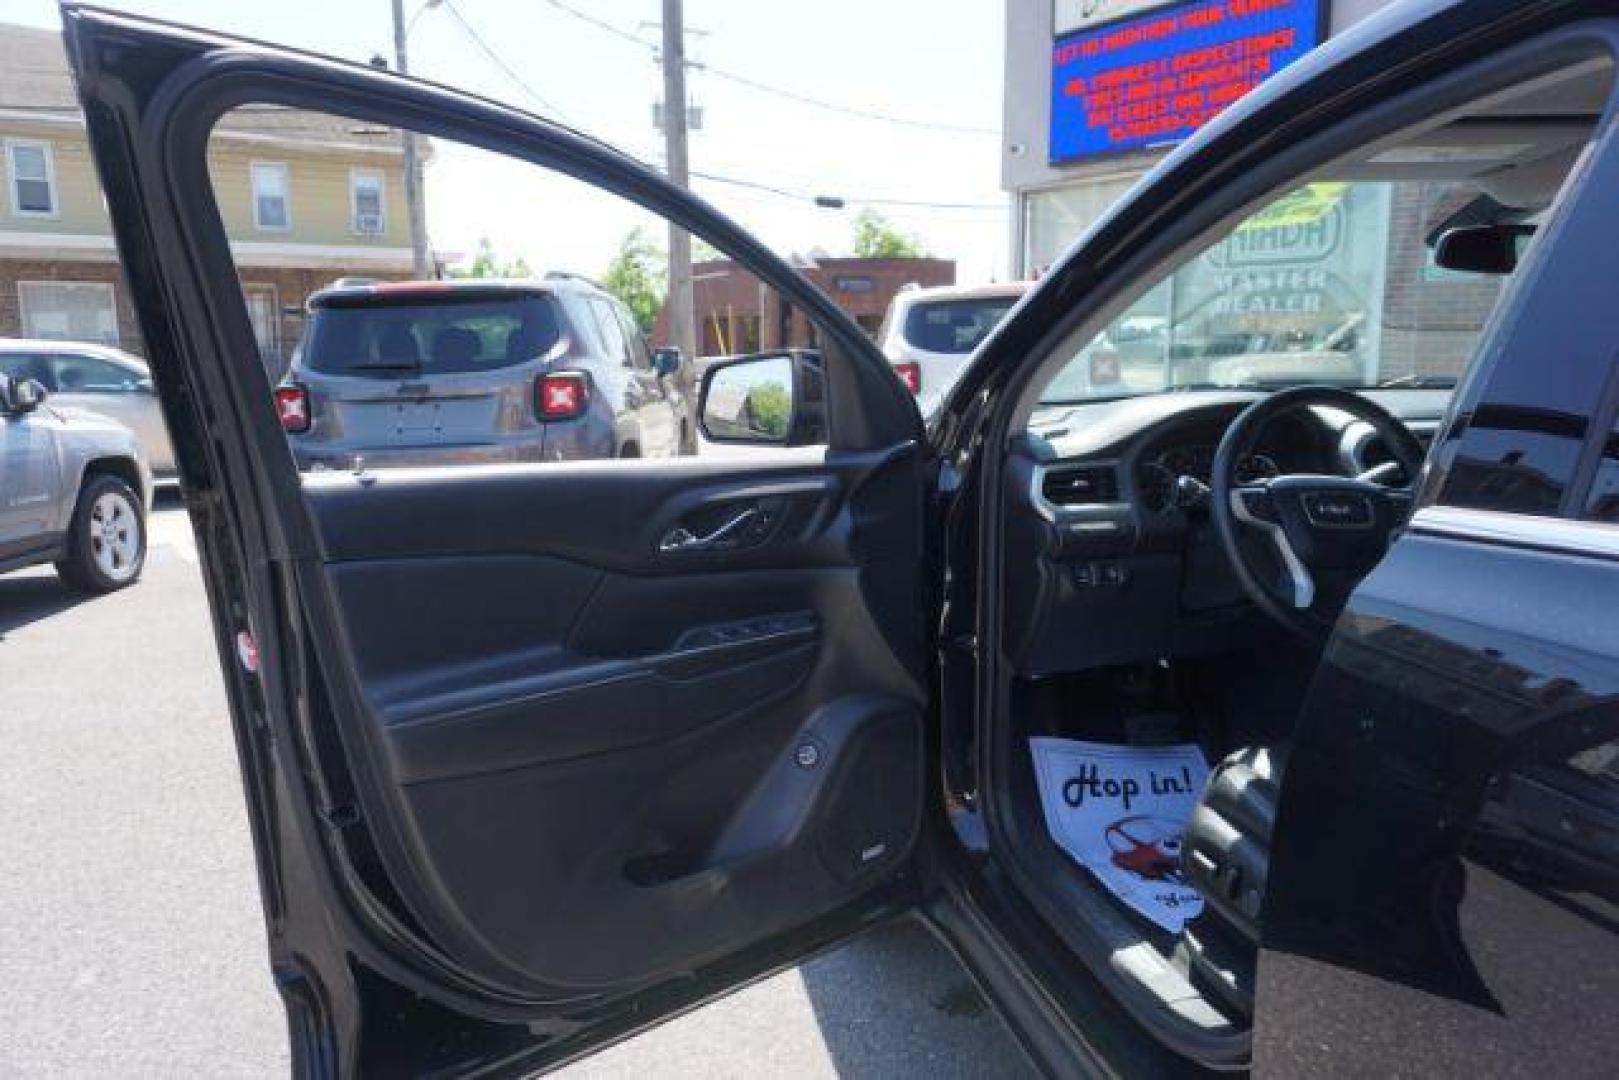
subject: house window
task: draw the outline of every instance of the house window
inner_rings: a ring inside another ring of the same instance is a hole
[[[255,226],[258,230],[275,231],[285,231],[291,228],[289,200],[289,180],[288,167],[283,163],[270,163],[256,162],[250,166]]]
[[[55,216],[58,212],[51,145],[45,142],[15,140],[5,143],[9,175],[12,211],[16,216],[48,217]]]
[[[118,323],[113,284],[107,283],[60,281],[24,281],[17,284],[22,335],[31,338],[82,341],[116,346],[119,342]]]
[[[381,171],[356,169],[350,172],[352,227],[355,233],[371,236],[384,234],[386,228],[384,205],[384,178]]]
[[[274,376],[279,377],[283,367],[279,345],[279,308],[277,291],[273,285],[245,284],[244,289],[244,298],[263,364]]]

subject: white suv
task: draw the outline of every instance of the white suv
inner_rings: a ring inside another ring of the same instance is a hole
[[[1032,286],[1028,281],[977,286],[908,287],[895,295],[877,339],[894,370],[916,397],[924,417],[931,417],[981,341]]]

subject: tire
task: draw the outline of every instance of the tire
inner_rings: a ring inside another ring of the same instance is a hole
[[[56,571],[67,585],[80,591],[97,594],[115,591],[134,583],[142,571],[147,548],[147,533],[143,504],[128,484],[115,476],[101,474],[89,476],[80,492],[69,527],[66,556],[55,564]]]

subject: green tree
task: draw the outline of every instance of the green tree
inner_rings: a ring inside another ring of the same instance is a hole
[[[534,276],[532,269],[522,255],[503,263],[498,257],[489,238],[485,236],[479,239],[476,254],[470,266],[464,269],[451,268],[449,274],[454,278],[486,279],[491,278],[521,279]]]
[[[901,232],[881,214],[874,209],[866,208],[856,216],[853,248],[855,256],[861,258],[884,259],[923,258],[927,253],[921,241],[914,235]]]
[[[728,257],[700,237],[693,235],[691,239],[691,259],[694,264],[724,260]]]
[[[791,398],[785,386],[779,383],[772,382],[757,386],[750,391],[747,401],[754,427],[774,439],[782,439],[787,435],[791,414]]]
[[[615,296],[631,311],[643,333],[650,333],[664,302],[666,287],[665,254],[638,226],[625,236],[618,251],[601,279],[602,287]]]

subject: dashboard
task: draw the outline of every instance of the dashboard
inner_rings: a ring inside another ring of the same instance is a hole
[[[1193,391],[1072,405],[1036,413],[1011,456],[1007,529],[1007,639],[1015,665],[1035,676],[1241,646],[1247,633],[1265,627],[1232,574],[1208,516],[1207,500],[1216,450],[1231,422],[1262,393],[1246,391]],[[1237,470],[1241,483],[1298,473],[1355,474],[1379,455],[1369,426],[1338,410],[1307,409],[1275,418]],[[1447,391],[1405,390],[1366,394],[1409,425],[1418,438],[1431,437],[1450,398]]]

